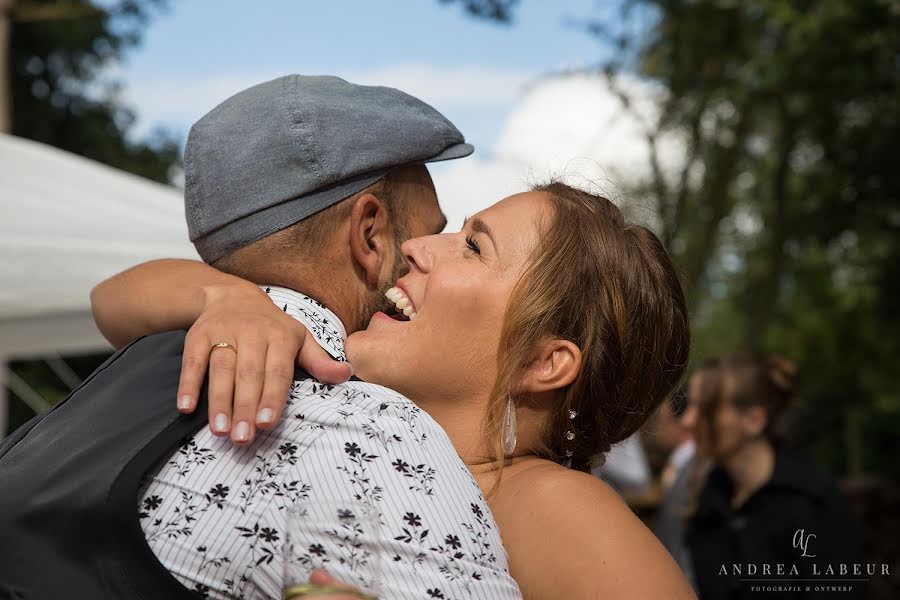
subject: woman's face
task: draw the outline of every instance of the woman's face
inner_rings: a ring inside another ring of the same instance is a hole
[[[381,312],[375,313],[365,330],[354,333],[347,341],[348,357],[361,379],[392,388],[413,399],[437,397],[469,397],[475,392],[489,390],[496,374],[496,356],[505,309],[517,280],[524,270],[530,252],[537,242],[541,225],[550,215],[550,202],[544,193],[530,192],[509,197],[469,218],[460,233],[433,235],[409,240],[401,247],[410,269],[387,294],[411,315],[411,320],[399,320]]]
[[[700,448],[714,461],[723,461],[742,448],[751,436],[749,432],[745,413],[728,401],[720,401],[716,407],[708,407],[704,404],[711,401],[701,391],[703,383],[703,374],[696,374],[689,380],[687,392],[688,407],[683,417],[684,423],[692,428],[696,440]],[[730,380],[726,378],[723,391],[727,396]],[[711,408],[711,413],[708,420],[706,415],[710,413]]]

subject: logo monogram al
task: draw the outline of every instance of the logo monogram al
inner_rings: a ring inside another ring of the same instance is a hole
[[[817,555],[811,554],[807,554],[807,550],[809,549],[809,542],[817,537],[814,533],[806,534],[804,529],[799,529],[795,531],[793,538],[793,546],[795,549],[800,548],[802,551],[801,557],[814,557]]]

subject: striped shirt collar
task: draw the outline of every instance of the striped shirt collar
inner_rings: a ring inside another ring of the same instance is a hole
[[[268,285],[261,287],[275,304],[280,307],[283,311],[300,322],[312,333],[319,345],[335,359],[341,361],[347,361],[344,349],[344,342],[347,336],[346,330],[340,319],[322,303],[304,294],[284,287]]]

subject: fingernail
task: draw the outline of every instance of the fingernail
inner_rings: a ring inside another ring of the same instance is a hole
[[[178,408],[184,410],[189,409],[192,403],[192,397],[189,395],[182,395],[178,400],[177,404]]]
[[[274,417],[274,411],[269,408],[262,408],[258,413],[257,418],[257,422],[262,423],[268,423],[272,421]]]
[[[214,429],[219,432],[226,432],[228,428],[228,417],[223,413],[218,413],[214,418]]]
[[[350,377],[353,377],[355,373],[355,369],[354,368],[350,362],[346,362],[345,364],[350,368]]]
[[[236,424],[234,429],[233,436],[236,441],[245,441],[249,439],[249,424],[245,421],[241,421]]]

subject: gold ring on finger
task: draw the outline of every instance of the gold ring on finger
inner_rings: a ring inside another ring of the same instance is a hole
[[[227,348],[231,350],[237,354],[237,350],[235,346],[227,342],[218,342],[211,345],[210,350],[210,355],[215,349],[222,348]]]
[[[289,600],[312,596],[318,596],[337,595],[337,594],[354,596],[363,600],[379,600],[376,596],[363,593],[352,589],[348,589],[344,586],[330,585],[299,584],[285,588],[282,593],[283,600]]]

